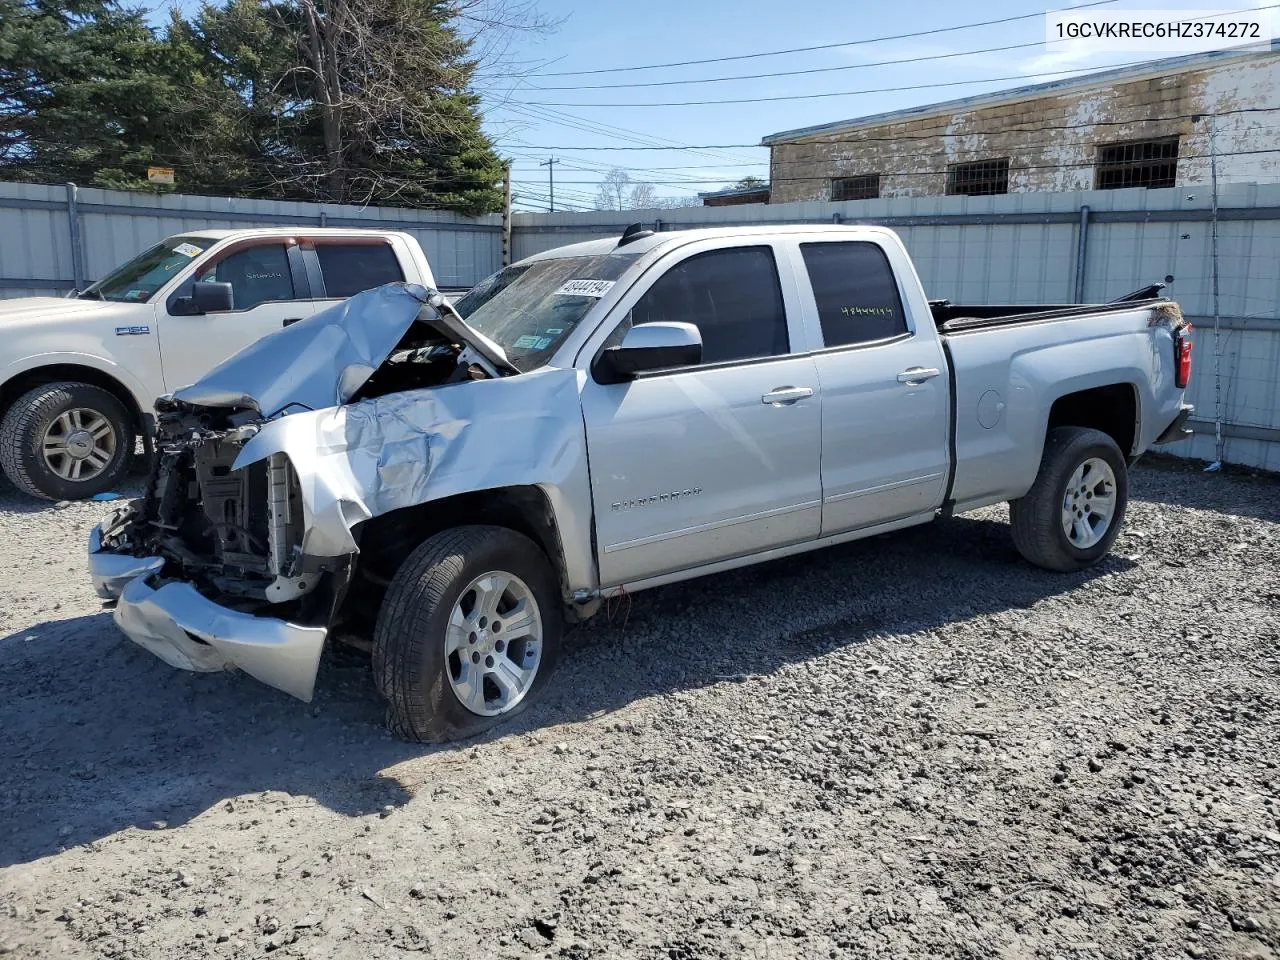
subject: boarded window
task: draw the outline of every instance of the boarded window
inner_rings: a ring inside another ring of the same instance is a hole
[[[831,200],[836,201],[843,201],[877,199],[880,195],[880,176],[876,174],[851,177],[837,178],[832,179]]]
[[[1001,158],[964,163],[949,164],[947,170],[946,194],[971,196],[1003,194],[1008,193],[1009,158]]]
[[[825,346],[830,347],[886,340],[906,333],[908,329],[893,270],[884,252],[877,244],[866,242],[830,242],[826,243],[801,243],[801,251],[814,293]]]
[[[1123,142],[1098,146],[1095,189],[1118,189],[1130,187],[1158,188],[1175,186],[1179,139],[1175,136],[1153,140]]]

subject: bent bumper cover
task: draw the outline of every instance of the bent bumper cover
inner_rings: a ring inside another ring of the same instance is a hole
[[[1153,443],[1158,444],[1165,444],[1182,440],[1192,435],[1193,431],[1184,425],[1194,411],[1194,405],[1183,404],[1175,418],[1157,438]]]
[[[101,596],[118,596],[113,618],[127,637],[174,667],[203,673],[238,668],[259,680],[303,700],[311,701],[320,656],[327,630],[231,610],[204,597],[190,583],[170,582],[154,589],[147,581],[163,564],[163,559],[126,557],[102,552],[100,534],[96,528],[90,542],[89,563],[95,586]],[[127,559],[137,572],[130,578],[125,568]]]
[[[88,548],[90,573],[95,591],[99,597],[109,600],[117,599],[130,581],[138,577],[158,572],[164,565],[163,559],[158,557],[139,557],[102,552],[101,526],[95,526],[90,534]]]

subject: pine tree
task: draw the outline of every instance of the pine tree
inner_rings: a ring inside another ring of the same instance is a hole
[[[157,42],[140,12],[124,10],[109,0],[0,0],[0,170],[6,178],[42,182],[71,180],[86,185],[133,188],[146,185],[146,165],[160,161],[175,93],[165,47]]]

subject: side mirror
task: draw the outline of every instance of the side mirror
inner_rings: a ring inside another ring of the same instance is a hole
[[[198,281],[193,284],[190,300],[194,313],[200,314],[230,311],[234,309],[234,297],[232,284],[228,282],[204,281]]]
[[[699,329],[694,324],[675,322],[655,322],[632,327],[626,334],[621,344],[604,349],[596,362],[593,372],[599,383],[622,383],[641,373],[674,367],[695,366],[702,360],[702,343]]]

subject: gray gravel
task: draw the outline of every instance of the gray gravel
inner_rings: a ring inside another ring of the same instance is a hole
[[[172,670],[120,637],[91,594],[81,556],[83,536],[102,504],[51,510],[0,494],[0,529],[6,566],[0,600],[0,951],[23,957],[404,957],[836,957],[1277,957],[1280,946],[1280,482],[1166,464],[1135,470],[1130,521],[1113,557],[1088,574],[1059,576],[1025,566],[1009,546],[1004,509],[649,593],[577,630],[550,696],[491,737],[447,748],[412,747],[386,737],[366,664],[346,656],[325,663],[315,704],[298,703],[240,675],[190,675]]]

